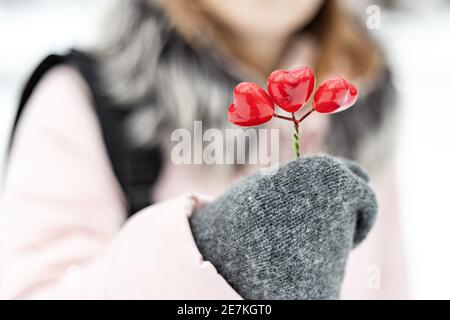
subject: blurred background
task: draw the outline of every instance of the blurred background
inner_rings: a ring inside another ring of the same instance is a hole
[[[404,233],[412,298],[423,299],[450,299],[450,249],[450,205],[447,201],[450,190],[450,42],[450,1],[422,1],[418,0],[388,1],[366,1],[344,0],[364,23],[368,16],[367,8],[374,4],[381,6],[381,27],[369,30],[381,43],[393,68],[396,86],[399,91],[401,109],[398,146],[396,156],[400,194],[401,224]],[[0,174],[3,173],[4,153],[9,137],[9,133],[20,89],[30,71],[49,52],[61,52],[74,45],[82,47],[94,42],[98,19],[106,0],[0,0]]]

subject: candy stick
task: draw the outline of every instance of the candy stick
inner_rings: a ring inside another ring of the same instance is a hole
[[[292,117],[290,118],[285,116],[279,115],[274,113],[274,117],[284,120],[293,122],[294,128],[293,146],[294,150],[295,159],[298,159],[300,154],[299,153],[299,124],[304,120],[310,115],[311,115],[314,110],[312,109],[299,119],[296,119],[295,114],[296,113],[292,113]]]
[[[292,113],[292,118],[294,126],[294,131],[293,144],[295,159],[297,160],[299,157],[299,124],[296,119],[295,117],[295,113]]]

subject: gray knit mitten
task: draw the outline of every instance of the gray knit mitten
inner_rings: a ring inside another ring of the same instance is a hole
[[[375,195],[368,185],[368,176],[355,163],[323,156],[313,156],[300,159],[281,167],[275,175],[256,175],[242,180],[229,189],[223,196],[193,215],[191,222],[192,231],[197,245],[205,260],[209,260],[243,298],[250,299],[338,299],[349,251],[366,237],[374,222],[377,210]]]

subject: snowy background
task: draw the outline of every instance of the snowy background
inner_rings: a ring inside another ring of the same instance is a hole
[[[402,109],[397,158],[401,196],[401,215],[404,232],[413,298],[450,298],[450,202],[450,136],[450,6],[448,1],[429,1],[412,0],[408,1],[385,1],[392,9],[382,9],[381,29],[372,31],[384,45],[394,69]],[[72,45],[86,45],[93,41],[99,14],[106,0],[70,0],[66,1],[46,0],[0,0],[0,159],[2,160],[20,87],[33,66],[49,52],[58,52]],[[368,4],[362,1],[348,0],[362,16]]]

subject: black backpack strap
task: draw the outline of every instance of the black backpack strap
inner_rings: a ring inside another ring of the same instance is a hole
[[[94,107],[100,123],[103,139],[115,174],[127,198],[129,216],[151,204],[150,198],[150,192],[158,177],[161,170],[162,162],[161,151],[157,148],[132,150],[128,147],[123,134],[123,122],[131,108],[122,108],[115,106],[109,97],[102,90],[96,68],[96,64],[93,58],[81,52],[73,50],[68,55],[49,55],[35,70],[24,88],[14,122],[10,146],[13,141],[13,136],[25,106],[35,87],[46,72],[57,65],[68,64],[77,69],[88,85],[92,94]]]

